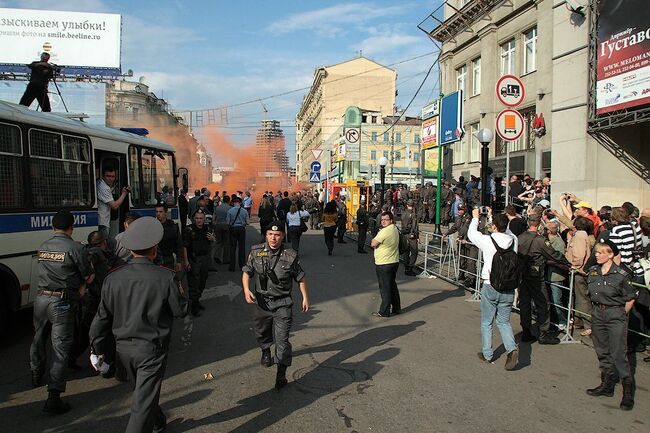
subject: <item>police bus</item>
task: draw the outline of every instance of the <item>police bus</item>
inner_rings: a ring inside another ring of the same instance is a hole
[[[177,197],[177,183],[180,172],[183,185],[187,185],[187,169],[176,169],[173,146],[124,131],[92,125],[55,114],[37,112],[16,104],[0,101],[0,334],[7,329],[14,312],[33,303],[38,286],[38,266],[36,252],[40,244],[52,236],[51,222],[55,213],[63,209],[70,210],[75,219],[73,239],[85,243],[88,234],[98,227],[96,180],[101,177],[103,166],[117,167],[117,179],[114,186],[114,196],[118,197],[123,186],[130,185],[131,192],[120,208],[111,211],[111,236],[121,231],[125,214],[130,211],[153,216],[159,199],[165,198],[171,209],[171,218],[178,220]]]

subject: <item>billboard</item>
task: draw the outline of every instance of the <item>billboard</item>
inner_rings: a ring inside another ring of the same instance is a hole
[[[439,167],[439,157],[438,153],[440,148],[436,148],[434,149],[430,149],[425,151],[424,175],[429,177],[437,175]]]
[[[121,41],[121,16],[117,14],[108,14],[0,8],[0,72],[26,73],[30,71],[25,65],[39,59],[41,53],[45,51],[50,54],[50,62],[61,66],[63,74],[106,75],[119,75],[121,71],[120,59]]]
[[[599,0],[597,60],[597,79],[596,114],[602,114],[617,110],[626,109],[650,103],[650,9],[647,4],[647,0]]]
[[[463,125],[463,91],[459,90],[443,98],[440,105],[440,136],[438,139],[440,145],[444,145],[461,140],[465,132]]]
[[[67,108],[70,113],[83,113],[89,116],[84,122],[94,125],[106,126],[106,83],[76,82],[57,82],[61,95],[58,94],[56,87],[51,84],[47,87],[51,104],[52,112],[65,113]],[[0,80],[0,100],[17,103],[23,94],[27,85],[27,81]],[[38,102],[34,101],[31,108],[35,110],[38,106]]]
[[[438,146],[438,116],[427,119],[422,122],[422,126],[421,141],[423,150],[429,149]]]

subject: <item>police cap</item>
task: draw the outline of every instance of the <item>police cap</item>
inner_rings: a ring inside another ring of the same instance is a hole
[[[163,228],[161,223],[154,217],[146,216],[138,219],[129,225],[122,238],[122,244],[127,248],[134,251],[146,250],[158,244],[161,240],[163,236]]]
[[[274,231],[280,231],[284,233],[285,231],[285,224],[282,222],[278,220],[273,220],[267,227],[267,231],[271,230]]]
[[[61,210],[55,214],[52,220],[52,228],[59,230],[66,230],[74,225],[74,217],[69,211],[65,210]]]
[[[599,242],[600,244],[604,244],[609,246],[611,249],[614,255],[615,256],[619,255],[619,249],[617,245],[610,239],[603,239],[601,238]]]

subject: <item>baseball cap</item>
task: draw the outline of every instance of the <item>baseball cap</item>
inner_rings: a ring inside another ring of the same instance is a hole
[[[576,208],[584,208],[593,209],[592,205],[589,202],[585,201],[581,201],[574,206]]]
[[[550,207],[550,202],[548,200],[544,199],[539,202],[538,205],[543,207],[546,208]]]

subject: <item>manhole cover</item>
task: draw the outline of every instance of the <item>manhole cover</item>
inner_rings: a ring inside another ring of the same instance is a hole
[[[323,366],[310,367],[297,370],[293,375],[294,381],[300,385],[309,389],[324,392],[332,392],[342,388],[354,382],[356,378],[355,371],[339,368]]]

